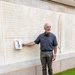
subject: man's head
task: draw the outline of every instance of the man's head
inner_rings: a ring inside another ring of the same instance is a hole
[[[49,23],[45,23],[44,27],[46,34],[49,34],[51,29],[51,25]]]

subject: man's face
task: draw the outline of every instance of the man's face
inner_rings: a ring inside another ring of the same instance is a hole
[[[51,29],[51,25],[49,24],[45,24],[44,28],[46,33],[49,33]]]

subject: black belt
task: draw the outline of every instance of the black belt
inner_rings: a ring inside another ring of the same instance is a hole
[[[54,50],[52,50],[41,50],[41,52],[50,52]]]

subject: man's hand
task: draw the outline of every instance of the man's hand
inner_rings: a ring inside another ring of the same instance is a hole
[[[25,43],[22,43],[22,47],[25,46]]]
[[[56,55],[53,55],[52,61],[55,61],[56,59]]]
[[[56,59],[57,50],[57,46],[54,46],[54,52],[52,60],[55,61]]]

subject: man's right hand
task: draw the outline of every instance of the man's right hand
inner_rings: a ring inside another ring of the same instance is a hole
[[[25,43],[22,43],[22,47],[25,46]]]

